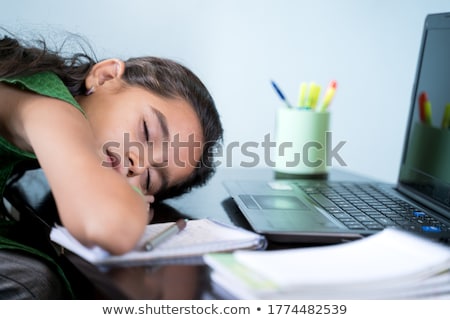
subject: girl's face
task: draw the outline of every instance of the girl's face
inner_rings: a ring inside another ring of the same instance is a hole
[[[93,94],[88,96],[78,97],[78,101],[85,111],[87,118],[90,123],[103,159],[102,166],[113,168],[127,179],[131,185],[137,186],[144,194],[153,195],[186,179],[194,170],[201,156],[203,147],[202,129],[198,118],[193,108],[185,100],[163,98],[149,91],[139,87],[124,86],[120,79],[111,79],[96,88]]]

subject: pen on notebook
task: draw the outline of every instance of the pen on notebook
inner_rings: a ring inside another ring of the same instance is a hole
[[[283,100],[288,108],[292,108],[292,106],[287,99],[276,83],[273,81],[271,81],[271,83],[273,87],[277,93],[279,97]]]
[[[157,234],[153,237],[145,241],[143,248],[147,251],[153,250],[156,247],[162,243],[166,240],[179,232],[185,228],[187,224],[187,219],[179,219],[168,227]]]
[[[324,96],[324,98],[321,106],[320,107],[319,111],[322,112],[326,111],[330,104],[335,94],[335,92],[337,87],[337,83],[334,79],[333,81],[331,81]]]

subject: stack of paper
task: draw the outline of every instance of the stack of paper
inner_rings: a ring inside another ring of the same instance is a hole
[[[450,247],[406,232],[394,229],[387,229],[370,237],[343,244],[318,247],[259,252],[247,252],[239,251],[229,254],[210,254],[205,257],[205,261],[212,268],[211,277],[215,288],[227,293],[233,298],[246,299],[418,299],[442,297],[450,298]]]

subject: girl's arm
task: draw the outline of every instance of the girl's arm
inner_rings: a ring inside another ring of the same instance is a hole
[[[114,254],[121,254],[132,249],[140,238],[148,221],[148,205],[142,196],[132,189],[124,177],[110,168],[101,166],[103,160],[88,122],[81,113],[68,103],[58,100],[14,89],[16,93],[20,98],[15,101],[16,107],[13,116],[18,131],[26,143],[31,146],[46,176],[55,199],[60,217],[63,224],[79,241],[88,246],[93,245],[98,245]]]

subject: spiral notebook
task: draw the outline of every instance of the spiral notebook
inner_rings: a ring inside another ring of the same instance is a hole
[[[232,226],[214,220],[206,219],[191,220],[187,222],[186,228],[175,235],[171,237],[151,251],[146,251],[142,249],[144,241],[168,227],[172,222],[152,224],[147,225],[145,232],[139,243],[137,244],[136,249],[123,255],[111,255],[106,251],[99,247],[85,247],[69,233],[67,229],[61,226],[56,226],[52,228],[50,235],[51,240],[62,247],[67,249],[93,264],[98,265],[123,265],[152,263],[170,260],[171,259],[175,260],[185,258],[201,258],[204,254],[218,252],[228,252],[240,249],[264,249],[267,244],[265,237],[255,233],[238,227]]]

